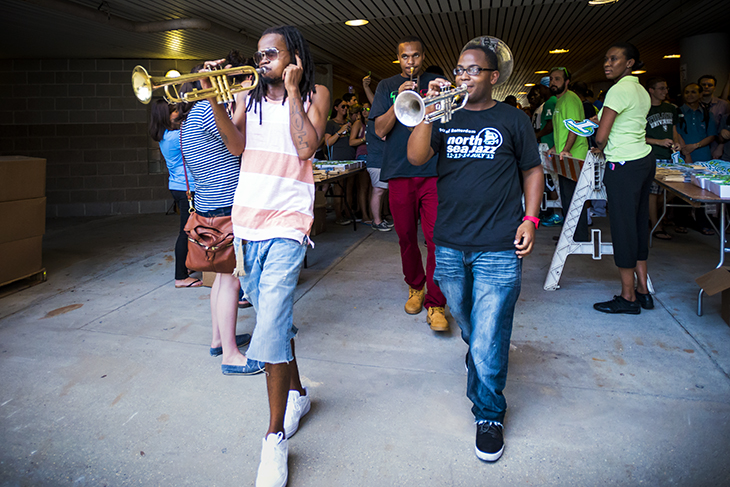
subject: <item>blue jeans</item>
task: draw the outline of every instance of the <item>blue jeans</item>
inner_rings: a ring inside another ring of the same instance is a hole
[[[445,296],[452,314],[461,328],[462,338],[469,346],[467,357],[468,371],[467,396],[473,403],[472,411],[476,421],[486,420],[503,422],[506,409],[506,403],[503,393],[506,382],[510,341],[515,305],[520,292],[522,263],[513,250],[497,252],[465,252],[436,245],[436,265],[434,279]]]
[[[294,294],[307,247],[307,239],[302,243],[289,239],[277,238],[263,241],[247,241],[243,243],[245,276],[241,280],[247,298],[256,310],[256,323],[246,355],[250,359],[267,363],[287,363],[294,360],[290,342],[297,333],[297,329],[293,324],[293,314]],[[237,253],[242,244],[241,239],[235,238],[234,243]]]

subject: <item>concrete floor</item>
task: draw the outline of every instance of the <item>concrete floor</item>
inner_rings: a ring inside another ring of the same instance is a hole
[[[558,229],[539,229],[537,251],[525,261],[522,292],[516,312],[507,389],[506,451],[497,464],[482,463],[473,455],[474,425],[465,391],[464,345],[457,332],[437,336],[425,325],[425,312],[413,317],[402,312],[408,289],[402,280],[396,232],[382,234],[361,226],[356,230],[329,225],[309,254],[309,269],[303,270],[296,297],[295,322],[300,329],[297,347],[300,369],[313,398],[313,408],[290,443],[290,486],[682,485],[730,486],[730,328],[719,318],[720,296],[705,297],[705,317],[696,316],[696,277],[716,266],[718,239],[693,233],[654,243],[649,262],[658,307],[639,316],[608,316],[592,310],[592,302],[609,298],[619,290],[612,258],[569,257],[558,292],[542,290]],[[0,486],[252,486],[268,414],[265,377],[223,377],[219,360],[208,355],[210,341],[209,288],[174,290],[172,277],[177,216],[150,215],[50,221],[43,256],[49,281],[0,300]],[[256,318],[253,309],[240,311],[238,332],[251,332]]]

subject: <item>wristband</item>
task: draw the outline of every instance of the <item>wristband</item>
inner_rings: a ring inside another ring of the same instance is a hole
[[[523,218],[523,222],[525,221],[529,221],[533,223],[535,225],[535,229],[537,229],[539,225],[540,221],[540,219],[536,217],[527,215]]]

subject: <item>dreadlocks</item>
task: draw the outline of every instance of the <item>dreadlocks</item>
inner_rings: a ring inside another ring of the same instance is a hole
[[[291,56],[290,64],[296,64],[296,59],[295,54],[299,56],[302,62],[303,72],[302,78],[299,84],[299,88],[302,98],[303,103],[311,101],[312,95],[315,91],[315,68],[313,59],[307,42],[297,28],[293,26],[280,26],[268,28],[264,31],[262,35],[273,34],[278,34],[284,39],[287,49]],[[254,113],[256,113],[266,95],[266,91],[268,84],[267,80],[261,77],[258,85],[251,92],[247,107],[247,112],[253,105]],[[282,106],[286,101],[288,94],[285,89],[284,97],[282,101]],[[262,122],[262,112],[258,110],[260,125]]]

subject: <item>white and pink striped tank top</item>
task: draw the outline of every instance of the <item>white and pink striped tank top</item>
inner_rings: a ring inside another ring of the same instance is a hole
[[[262,111],[263,124],[259,124],[259,113],[254,113],[253,108],[247,113],[246,130],[246,147],[242,156],[241,170],[234,198],[232,213],[234,235],[244,240],[259,241],[275,238],[288,238],[303,243],[304,238],[309,235],[313,220],[314,184],[311,160],[300,160],[292,140],[289,121],[289,99],[283,105],[278,101],[268,102],[264,100],[257,109]],[[310,107],[307,102],[305,112]]]

